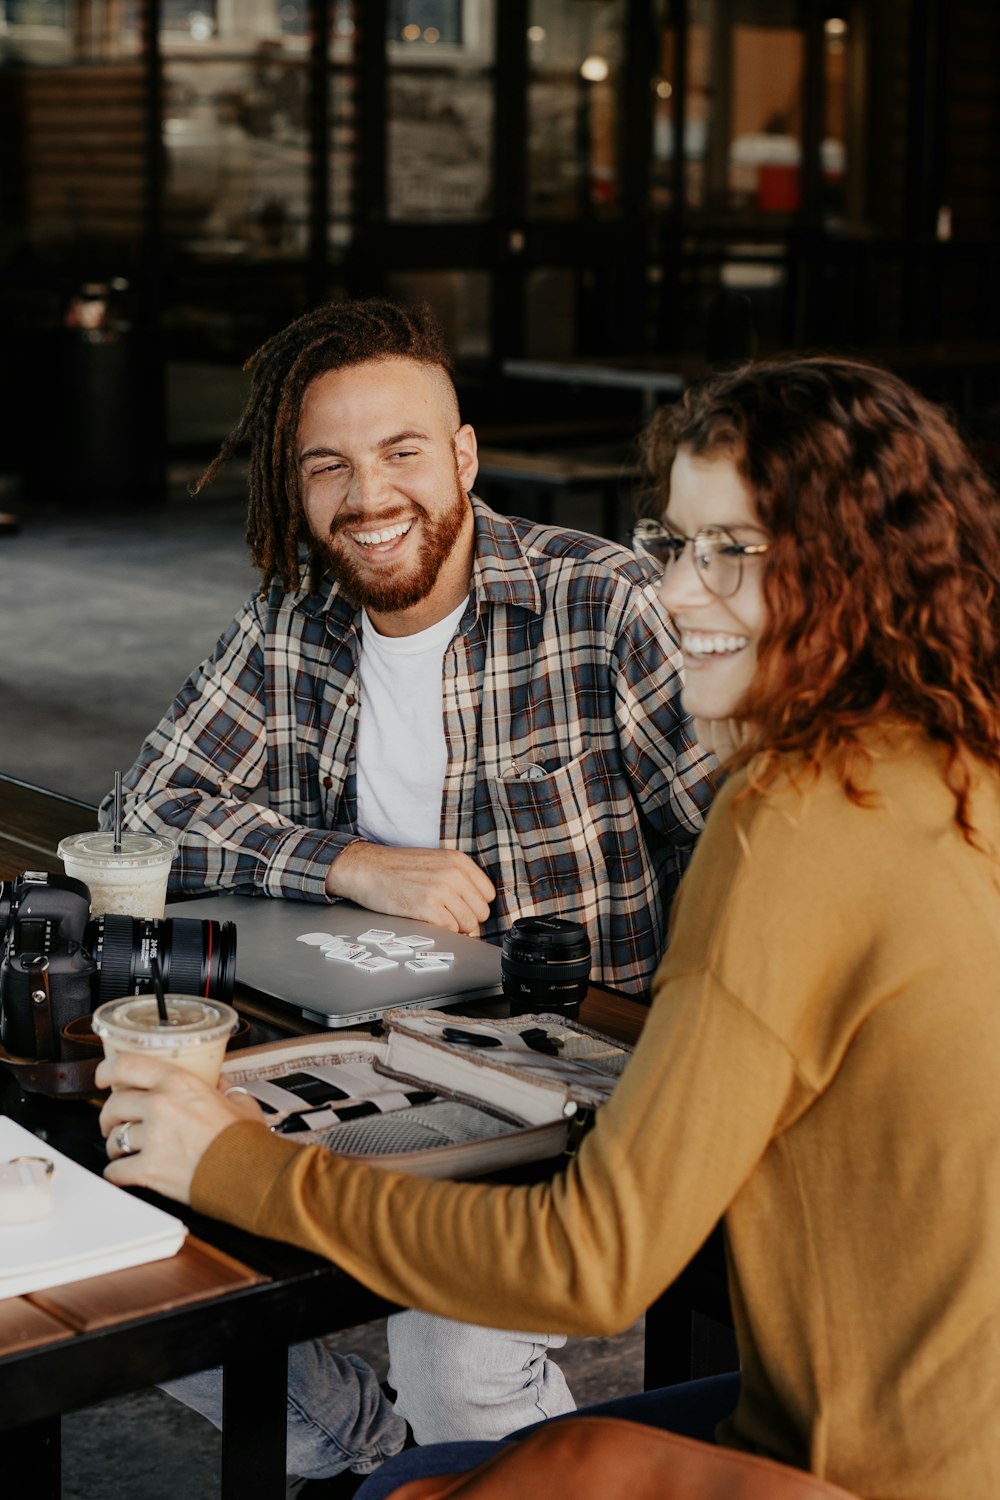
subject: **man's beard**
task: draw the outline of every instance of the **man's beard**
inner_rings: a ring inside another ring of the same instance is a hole
[[[352,605],[377,613],[393,613],[411,608],[425,599],[432,591],[442,567],[451,553],[466,523],[470,502],[456,475],[456,490],[453,504],[435,520],[421,506],[415,505],[423,533],[416,563],[410,568],[397,571],[390,564],[384,568],[385,577],[379,577],[377,565],[369,570],[335,544],[340,531],[371,529],[387,524],[381,517],[374,523],[359,517],[347,517],[335,524],[329,537],[318,544],[326,558],[328,569]]]

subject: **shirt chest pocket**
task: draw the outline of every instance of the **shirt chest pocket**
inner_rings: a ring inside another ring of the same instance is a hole
[[[533,900],[558,901],[564,894],[594,887],[602,858],[598,827],[609,796],[608,772],[599,753],[588,748],[580,756],[554,769],[523,766],[512,768],[508,775],[489,779],[487,787],[502,867],[511,868],[520,910],[524,910],[524,891],[530,891]]]

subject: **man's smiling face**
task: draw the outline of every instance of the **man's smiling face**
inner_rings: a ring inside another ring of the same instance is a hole
[[[469,426],[460,426],[456,397],[447,374],[441,368],[407,358],[371,360],[327,372],[313,380],[304,397],[298,432],[299,477],[303,508],[309,529],[328,555],[331,570],[353,602],[365,607],[383,634],[405,634],[427,627],[454,609],[468,591],[472,560],[473,518],[468,496],[477,472],[475,435]]]

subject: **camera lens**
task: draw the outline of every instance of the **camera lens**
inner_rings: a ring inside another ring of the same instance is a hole
[[[528,917],[515,920],[503,941],[501,955],[501,973],[504,993],[509,1000],[511,1014],[553,1011],[575,1016],[587,992],[591,963],[591,945],[586,931],[580,923],[566,919],[543,917]]]
[[[157,921],[107,914],[88,923],[84,942],[99,966],[97,1003],[127,994],[152,992],[152,959],[157,957],[165,990],[177,994],[199,995],[231,1002],[234,987],[236,958],[236,924],[178,918]]]

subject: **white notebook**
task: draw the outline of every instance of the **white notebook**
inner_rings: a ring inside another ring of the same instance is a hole
[[[48,1157],[56,1167],[52,1176],[53,1210],[47,1217],[24,1224],[0,1224],[0,1298],[17,1296],[172,1256],[181,1248],[188,1230],[181,1221],[86,1170],[7,1117],[0,1117],[0,1165],[18,1156]]]

